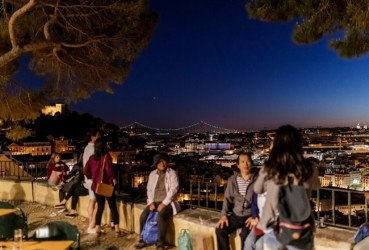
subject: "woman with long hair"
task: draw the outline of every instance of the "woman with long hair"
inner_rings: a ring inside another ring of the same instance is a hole
[[[279,128],[274,139],[272,148],[268,158],[259,173],[259,176],[254,185],[254,191],[259,194],[266,192],[266,198],[261,217],[257,228],[264,230],[265,234],[264,243],[264,249],[304,249],[308,250],[313,249],[313,240],[300,246],[283,246],[277,239],[274,234],[273,229],[269,226],[273,221],[278,211],[279,188],[288,182],[289,178],[293,178],[297,182],[302,184],[306,189],[309,198],[311,195],[311,190],[319,187],[317,171],[310,162],[304,159],[302,149],[302,140],[300,132],[294,127],[290,125],[284,125]]]
[[[84,196],[88,195],[88,191],[83,185],[84,180],[84,176],[82,162],[82,157],[79,157],[79,158],[78,162],[74,165],[70,172],[65,176],[65,183],[62,188],[61,191],[65,193],[66,193],[65,197],[59,204],[54,207],[59,208],[65,208],[65,206],[68,200],[72,197],[71,207],[71,211],[65,215],[68,217],[76,217],[77,215],[77,210],[76,212],[77,205],[79,198],[79,196]]]
[[[102,182],[106,184],[111,184],[116,185],[116,174],[114,169],[112,166],[112,159],[107,149],[106,144],[101,138],[96,140],[94,147],[94,154],[90,156],[90,157],[85,166],[84,171],[85,176],[89,179],[92,179],[92,183],[91,188],[95,193],[98,209],[96,215],[96,234],[98,237],[101,236],[101,230],[100,228],[102,216],[104,210],[105,204],[105,199],[107,199],[109,207],[111,211],[112,220],[114,224],[115,234],[116,238],[122,235],[119,229],[119,216],[116,204],[116,200],[115,193],[110,197],[105,197],[100,195],[96,193],[97,184],[101,181],[102,176],[101,170],[103,166],[104,168],[103,178]]]
[[[58,190],[59,188],[59,202],[60,202],[65,198],[65,194],[66,193],[61,190],[64,183],[64,179],[65,175],[69,172],[69,168],[68,167],[65,163],[61,161],[61,155],[58,153],[52,153],[51,157],[47,165],[47,173],[48,183],[50,187],[54,190]]]

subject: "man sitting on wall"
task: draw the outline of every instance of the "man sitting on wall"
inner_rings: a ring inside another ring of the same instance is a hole
[[[178,178],[176,171],[168,167],[167,166],[167,161],[164,156],[159,154],[154,156],[154,163],[152,166],[157,168],[150,173],[147,188],[147,206],[142,213],[140,217],[140,235],[150,212],[156,210],[158,213],[157,217],[158,233],[157,249],[164,249],[166,232],[166,221],[180,210],[176,197],[179,185]],[[136,249],[142,249],[148,245],[143,241],[141,240],[136,246],[135,244]]]
[[[251,222],[251,208],[253,192],[253,185],[256,179],[256,174],[251,173],[252,164],[251,155],[242,152],[238,157],[237,162],[237,166],[240,172],[230,177],[225,191],[223,205],[221,213],[221,218],[216,225],[216,230],[218,249],[225,250],[229,250],[229,235],[239,228],[243,228],[240,235],[242,250],[245,239],[250,231],[249,226]]]

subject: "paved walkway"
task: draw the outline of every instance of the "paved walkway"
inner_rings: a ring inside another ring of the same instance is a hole
[[[88,220],[80,215],[74,218],[65,217],[65,213],[52,207],[30,202],[23,202],[15,205],[22,208],[27,216],[29,229],[29,236],[33,235],[35,229],[49,222],[56,221],[65,221],[78,227],[81,234],[81,249],[92,249],[96,250],[105,249],[112,249],[133,250],[136,243],[140,237],[136,234],[125,231],[123,237],[116,238],[114,235],[114,230],[107,225],[103,225],[104,234],[98,238],[94,235],[87,234],[86,231],[88,224]],[[156,246],[150,246],[145,249],[155,250]],[[169,247],[165,249],[175,250],[177,247]]]

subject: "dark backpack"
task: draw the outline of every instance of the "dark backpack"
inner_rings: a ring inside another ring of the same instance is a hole
[[[278,214],[274,229],[277,240],[285,246],[290,245],[303,245],[313,240],[314,223],[311,212],[311,206],[304,186],[289,184],[280,187],[279,194]]]

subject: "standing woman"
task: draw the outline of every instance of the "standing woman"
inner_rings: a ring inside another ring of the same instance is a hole
[[[116,204],[116,200],[115,193],[110,197],[106,197],[96,194],[96,189],[97,185],[101,180],[101,170],[104,164],[104,169],[103,178],[102,182],[106,184],[111,184],[116,185],[116,175],[115,171],[112,166],[112,159],[110,155],[107,150],[106,144],[102,140],[101,138],[98,138],[94,145],[94,154],[90,156],[90,157],[85,166],[84,171],[85,176],[89,179],[92,179],[92,183],[91,188],[95,193],[97,203],[98,207],[96,215],[96,234],[98,237],[101,236],[101,227],[100,229],[102,215],[104,210],[105,203],[105,199],[107,199],[109,207],[111,211],[112,220],[114,224],[115,234],[116,238],[122,235],[119,229],[119,216]]]
[[[254,191],[259,194],[266,192],[266,198],[261,217],[257,227],[265,232],[264,239],[264,249],[283,249],[306,250],[312,250],[314,246],[313,240],[307,243],[305,242],[298,246],[283,246],[277,239],[273,232],[273,228],[268,227],[275,217],[277,212],[279,190],[280,186],[286,183],[287,178],[292,175],[295,178],[306,188],[308,196],[310,199],[312,189],[317,189],[319,186],[317,170],[307,161],[303,158],[302,147],[302,141],[300,133],[297,129],[290,125],[285,125],[280,127],[277,131],[269,157],[264,165],[261,169],[257,180],[254,185]]]

